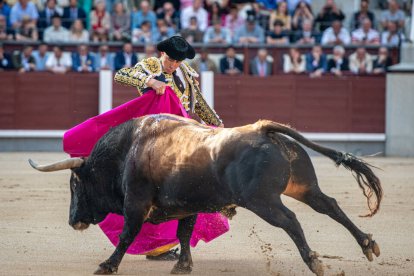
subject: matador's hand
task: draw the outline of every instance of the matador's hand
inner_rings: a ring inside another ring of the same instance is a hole
[[[152,79],[148,81],[147,85],[155,90],[157,95],[163,95],[165,92],[166,83],[153,79]]]

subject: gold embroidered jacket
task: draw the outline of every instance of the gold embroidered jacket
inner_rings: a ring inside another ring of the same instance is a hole
[[[115,81],[127,85],[136,87],[140,96],[146,91],[150,89],[146,84],[151,78],[166,82],[174,91],[180,100],[187,112],[195,112],[206,124],[219,126],[222,122],[214,110],[210,108],[201,93],[198,82],[195,78],[199,76],[196,71],[185,62],[181,63],[180,68],[186,83],[184,92],[181,92],[173,80],[173,76],[162,71],[162,67],[160,59],[155,57],[140,60],[133,68],[124,68],[118,71],[115,76]]]

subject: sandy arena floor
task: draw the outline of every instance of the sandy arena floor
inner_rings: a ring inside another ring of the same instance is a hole
[[[49,173],[41,173],[31,169],[27,162],[29,156],[40,163],[50,162],[67,157],[63,154],[51,153],[0,153],[0,275],[91,275],[101,261],[105,260],[113,252],[114,248],[97,226],[93,226],[83,232],[75,231],[67,224],[70,198],[69,187],[69,171]],[[335,197],[345,212],[363,231],[373,233],[381,249],[381,256],[370,263],[365,258],[356,242],[346,229],[328,217],[315,212],[306,205],[285,197],[284,200],[287,206],[296,213],[301,223],[310,246],[322,256],[326,275],[414,275],[414,159],[375,158],[368,160],[374,165],[380,167],[384,171],[376,171],[382,180],[385,197],[379,214],[372,218],[361,218],[357,216],[367,212],[365,199],[350,173],[344,169],[337,169],[327,158],[313,158],[322,190],[329,195]],[[192,251],[194,263],[193,275],[312,275],[301,259],[295,245],[283,230],[272,227],[250,212],[239,208],[238,214],[231,222],[231,231],[209,244],[202,243]],[[117,274],[124,275],[168,275],[174,263],[146,261],[143,256],[126,255]],[[261,247],[268,243],[272,246],[272,251],[262,251]]]

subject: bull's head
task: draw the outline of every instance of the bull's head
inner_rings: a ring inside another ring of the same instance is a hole
[[[86,188],[87,188],[88,183],[87,174],[85,177],[85,173],[82,173],[82,168],[85,161],[83,158],[69,158],[52,164],[44,165],[38,165],[30,159],[29,160],[30,165],[36,170],[44,172],[49,172],[68,169],[72,170],[70,181],[71,200],[69,218],[69,224],[76,230],[83,230],[89,227],[90,223],[97,221],[92,215],[91,206],[89,206],[88,195]]]

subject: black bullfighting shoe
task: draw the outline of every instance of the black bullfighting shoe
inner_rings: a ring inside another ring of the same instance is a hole
[[[150,260],[159,261],[175,261],[179,259],[179,254],[177,253],[178,249],[177,247],[177,249],[173,249],[161,254],[156,256],[152,256],[148,255],[147,254],[146,259]]]

